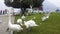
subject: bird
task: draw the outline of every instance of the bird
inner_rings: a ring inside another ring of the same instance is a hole
[[[33,10],[31,4],[30,7],[30,12],[34,11]]]
[[[47,19],[44,15],[44,17],[42,17],[42,21],[45,21]]]
[[[17,23],[21,25],[24,25],[22,23],[22,19],[17,19]]]
[[[38,26],[35,21],[31,19],[32,20],[26,21],[24,21],[24,26],[25,24],[27,30],[28,28],[31,32],[32,28],[32,27],[37,26]]]
[[[27,16],[32,14],[33,13],[33,9],[31,4],[30,6],[31,7],[25,10],[28,10]]]
[[[45,14],[46,18],[50,18],[49,17],[51,13],[52,12],[48,12]]]
[[[49,18],[49,15],[47,15],[46,18]]]
[[[42,21],[44,21],[49,18],[50,14],[44,14],[46,15],[42,17]]]
[[[13,34],[13,31],[18,31],[18,32],[24,29],[18,24],[12,24],[11,20],[11,16],[10,11],[9,9],[9,17],[8,26],[7,31],[10,30],[11,32],[11,34]]]
[[[26,17],[24,15],[20,18],[24,20],[25,20]]]

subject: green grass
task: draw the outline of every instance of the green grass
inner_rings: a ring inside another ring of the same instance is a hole
[[[27,16],[26,20],[29,20],[33,18],[34,17],[36,17],[35,22],[40,26],[36,27],[33,27],[33,29],[30,33],[28,30],[28,33],[26,33],[26,29],[24,25],[23,28],[25,29],[19,32],[14,32],[14,34],[56,34],[60,34],[60,13],[52,13],[48,19],[46,21],[42,22],[41,19],[43,15],[44,14],[36,14],[28,16]],[[16,24],[16,20],[21,17],[19,16],[15,16],[15,22]],[[41,23],[41,24],[40,25],[40,23]]]

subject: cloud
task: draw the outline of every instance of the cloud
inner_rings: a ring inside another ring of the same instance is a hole
[[[0,10],[3,10],[7,8],[4,3],[4,0],[0,0]]]
[[[0,0],[0,2],[4,2],[4,0]]]
[[[57,6],[58,7],[60,7],[60,0],[46,0]]]
[[[60,9],[60,0],[45,0],[43,3],[43,7],[44,11],[53,11],[57,9]]]

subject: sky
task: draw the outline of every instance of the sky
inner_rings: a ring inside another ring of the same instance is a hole
[[[55,6],[60,7],[60,0],[55,0],[51,1],[53,0],[47,0],[50,2],[55,5]]]
[[[45,0],[43,3],[43,7],[44,11],[53,11],[57,9],[60,9],[60,0]],[[0,10],[4,10],[4,9],[8,7],[6,5],[5,7],[4,1],[5,0],[0,0]]]
[[[60,3],[59,5],[60,1],[60,0],[45,0],[43,3],[43,9],[46,11],[53,11],[57,9],[60,9]]]
[[[0,0],[0,10],[4,10],[4,9],[8,7],[6,5],[5,7],[4,1],[5,0]]]

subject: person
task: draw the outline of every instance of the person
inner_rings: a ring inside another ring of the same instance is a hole
[[[2,14],[2,10],[0,10],[0,14]]]

